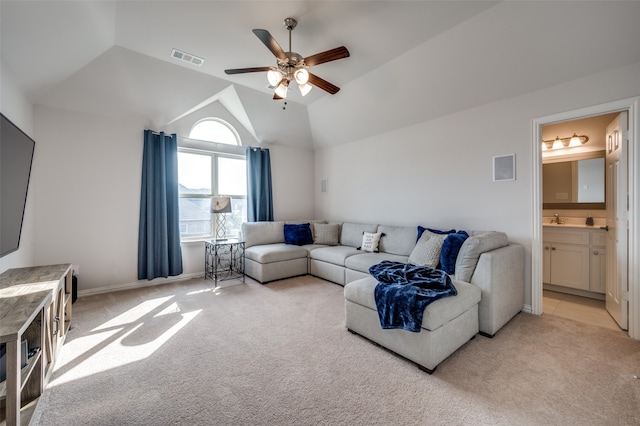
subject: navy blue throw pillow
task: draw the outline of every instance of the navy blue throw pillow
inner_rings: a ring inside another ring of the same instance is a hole
[[[313,238],[309,222],[301,224],[284,224],[284,234],[285,244],[302,245],[309,244],[313,244]]]
[[[417,226],[417,237],[416,242],[418,241],[425,230],[427,230],[433,233],[438,234],[451,234],[456,232],[456,230],[454,229],[446,230],[446,231],[429,228],[426,228],[421,226]]]
[[[460,230],[456,233],[450,233],[445,239],[441,250],[440,263],[441,269],[448,274],[454,274],[456,261],[458,255],[462,245],[469,236],[464,230]]]

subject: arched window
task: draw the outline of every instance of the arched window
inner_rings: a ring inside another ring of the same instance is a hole
[[[240,138],[235,128],[225,121],[221,119],[213,117],[209,117],[200,120],[194,124],[189,134],[189,138],[231,145],[241,146]]]
[[[197,146],[183,146],[178,148],[178,173],[180,224],[181,240],[186,241],[206,240],[220,237],[216,228],[218,215],[211,213],[211,200],[213,196],[231,196],[231,213],[224,213],[226,225],[226,237],[238,237],[243,222],[247,219],[246,186],[246,162],[239,135],[232,125],[221,119],[213,117],[198,120],[191,129],[188,139],[213,143],[197,143]]]

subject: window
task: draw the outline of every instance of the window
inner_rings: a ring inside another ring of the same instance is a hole
[[[244,155],[184,148],[178,148],[178,168],[180,227],[181,239],[212,239],[215,234],[215,215],[210,212],[211,197],[215,195],[231,196],[232,200],[232,213],[226,214],[226,233],[228,237],[235,237],[239,234],[241,225],[246,219],[246,163]],[[188,138],[233,145],[240,145],[237,133],[229,124],[221,120],[209,118],[196,122]]]
[[[235,129],[227,122],[218,118],[210,117],[197,121],[190,131],[189,138],[212,142],[215,142],[230,145],[241,145],[239,136]]]
[[[226,215],[226,226],[227,236],[236,237],[240,230],[242,222],[246,221],[246,162],[244,158],[219,153],[190,151],[180,148],[178,154],[178,175],[179,191],[180,231],[182,239],[199,238],[213,238],[215,231],[214,215],[210,213],[211,197],[215,195],[223,195],[232,197],[232,213]]]

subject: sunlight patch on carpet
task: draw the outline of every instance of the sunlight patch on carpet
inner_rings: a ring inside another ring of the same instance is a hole
[[[129,324],[134,323],[143,317],[167,302],[175,296],[169,296],[153,299],[145,300],[136,306],[106,322],[95,328],[93,332],[112,328],[117,328]]]
[[[171,297],[166,297],[147,301],[92,330],[89,334],[69,341],[65,346],[65,353],[76,354],[75,358],[67,359],[63,358],[59,360],[56,370],[64,371],[48,386],[53,387],[79,379],[120,367],[146,359],[159,349],[199,314],[203,311],[197,310],[182,313],[177,303],[170,301]]]

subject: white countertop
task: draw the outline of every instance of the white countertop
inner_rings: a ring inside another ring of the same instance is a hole
[[[565,223],[558,224],[554,222],[552,223],[553,217],[543,217],[543,227],[558,228],[571,228],[594,229],[600,229],[600,227],[606,226],[606,218],[594,218],[594,225],[590,226],[586,225],[586,218],[577,218],[561,217],[561,221]]]

